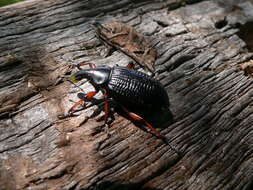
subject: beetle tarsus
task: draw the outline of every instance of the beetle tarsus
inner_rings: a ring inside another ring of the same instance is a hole
[[[111,135],[110,131],[109,130],[109,124],[105,124],[104,129],[104,130],[108,137],[112,136]]]
[[[176,147],[172,145],[168,139],[168,137],[167,139],[164,135],[162,139],[163,140],[165,144],[167,144],[170,148],[172,150],[176,153],[179,155],[177,156],[183,157],[183,153],[176,148]]]
[[[73,105],[68,111],[68,115],[71,116],[76,108],[80,105],[84,103],[84,101],[85,100],[81,99]]]
[[[60,114],[56,117],[59,117],[57,118],[61,120],[69,117],[75,116],[74,113],[75,112],[70,111],[72,112],[68,112],[66,113]]]

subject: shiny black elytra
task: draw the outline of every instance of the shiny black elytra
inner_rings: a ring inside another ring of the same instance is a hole
[[[130,118],[136,121],[141,121],[159,137],[164,140],[174,151],[178,153],[178,151],[169,144],[165,136],[163,135],[148,122],[143,118],[143,113],[148,112],[153,112],[151,110],[164,109],[164,111],[168,110],[169,105],[169,101],[168,96],[164,88],[160,82],[156,80],[144,73],[137,71],[133,69],[133,65],[128,65],[128,67],[124,67],[116,66],[112,67],[106,66],[101,66],[97,67],[91,63],[82,63],[78,66],[89,65],[91,68],[81,70],[71,76],[70,80],[75,83],[83,79],[87,79],[91,83],[96,90],[85,94],[85,98],[82,99],[70,108],[69,113],[72,113],[75,108],[80,104],[84,103],[84,99],[91,98],[96,95],[100,91],[102,91],[104,98],[105,106],[104,104],[105,116],[105,123],[107,123],[110,108],[108,98],[112,98],[126,113]]]

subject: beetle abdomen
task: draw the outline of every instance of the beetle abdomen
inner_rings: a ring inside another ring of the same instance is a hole
[[[168,106],[169,102],[168,101],[168,97],[166,92],[160,83],[144,73],[123,67],[113,67],[111,76],[108,85],[108,91],[109,95],[119,103],[127,107],[136,107],[142,109],[151,109],[155,107],[159,107]]]

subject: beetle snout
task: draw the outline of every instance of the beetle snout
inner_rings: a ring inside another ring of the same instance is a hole
[[[81,80],[85,78],[89,79],[87,78],[89,78],[86,73],[82,72],[84,71],[80,71],[72,75],[69,79],[71,82],[76,83]]]

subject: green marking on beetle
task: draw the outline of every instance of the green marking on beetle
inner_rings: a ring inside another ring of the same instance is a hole
[[[77,83],[79,81],[76,79],[76,75],[75,74],[73,75],[69,78],[69,82],[70,81],[73,83]]]

